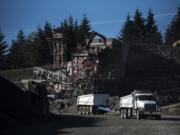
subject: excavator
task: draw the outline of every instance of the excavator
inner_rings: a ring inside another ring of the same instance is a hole
[[[91,31],[93,32],[90,32],[90,35],[89,40],[86,45],[85,48],[87,50],[89,58],[91,59],[93,56],[94,58],[93,59],[96,58],[94,59],[99,59],[99,54],[102,48],[101,47],[97,47],[95,51],[93,53],[91,46],[91,44],[96,36],[99,36],[100,37],[102,41],[105,46],[106,49],[107,47],[107,41],[105,40],[107,40],[105,36],[95,31]]]
[[[180,45],[180,40],[175,41],[172,45],[172,47],[176,47],[176,46]]]
[[[104,35],[100,34],[95,31],[92,31],[88,42],[86,46],[87,51],[89,49],[90,45],[95,37],[96,36],[98,36],[102,38],[103,40],[103,42],[106,46],[106,37]]]

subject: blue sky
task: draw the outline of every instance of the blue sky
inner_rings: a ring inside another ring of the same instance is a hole
[[[174,16],[177,10],[178,5],[180,8],[180,0],[0,0],[0,27],[5,35],[5,39],[10,43],[12,39],[15,39],[17,34],[21,28],[25,33],[27,35],[32,32],[35,31],[38,26],[43,26],[46,21],[50,22],[53,25],[57,26],[65,19],[70,15],[79,20],[80,21],[84,13],[89,19],[91,23],[92,28],[98,32],[103,34],[108,37],[116,37],[118,34],[121,28],[128,13],[132,16],[134,16],[134,13],[137,8],[141,10],[145,17],[150,7],[155,15],[160,31],[164,32],[171,20]]]

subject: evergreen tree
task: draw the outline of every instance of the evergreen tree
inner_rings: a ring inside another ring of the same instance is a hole
[[[10,66],[10,67],[15,68],[24,67],[26,62],[27,62],[25,58],[26,57],[26,53],[25,48],[26,40],[24,34],[24,33],[21,29],[18,33],[16,40],[14,40],[12,41],[12,45],[9,50],[9,54],[8,58]]]
[[[25,37],[23,30],[20,30],[18,33],[16,42],[21,44],[25,43],[26,40]]]
[[[145,42],[147,43],[162,44],[162,36],[160,32],[158,30],[158,26],[157,28],[156,21],[154,19],[154,15],[151,10],[150,8],[148,14],[147,18],[147,22],[145,26],[145,30],[146,36]]]
[[[134,34],[135,30],[135,26],[134,22],[129,18],[131,18],[129,14],[128,15],[125,22],[123,27],[119,34],[118,38],[121,42],[126,43],[133,43],[134,39],[135,41],[135,35],[134,37],[135,33]]]
[[[84,13],[83,18],[81,22],[80,27],[85,36],[85,38],[89,38],[89,33],[91,29],[90,22],[85,14]]]
[[[68,21],[68,40],[69,38],[68,44],[69,48],[67,49],[71,48],[70,49],[76,48],[77,46],[76,37],[75,33],[76,35],[75,28],[75,22],[73,17],[71,16],[69,16]]]
[[[75,39],[76,38],[77,47],[81,47],[80,40],[80,35],[81,37],[80,32],[80,27],[77,20],[75,20],[74,28],[75,26],[74,31],[75,29],[75,37],[76,35]]]
[[[3,68],[5,68],[6,64],[6,59],[7,45],[5,40],[4,42],[4,35],[1,31],[0,29],[0,69]]]
[[[167,45],[172,45],[175,41],[180,40],[180,6],[177,11],[177,14],[176,15],[168,27],[165,34],[165,41]]]
[[[70,17],[66,20],[66,18],[61,24],[61,28],[63,32],[63,38],[64,42],[66,45],[66,55],[67,61],[71,60],[71,51],[77,47],[77,31],[75,30],[78,30],[77,26],[74,25],[78,25],[75,23],[77,23],[72,16],[68,16]]]
[[[79,40],[81,45],[84,46],[86,45],[86,41],[85,40],[89,38],[91,28],[90,23],[86,15],[83,15],[83,17],[79,27],[79,35],[80,39]]]
[[[26,65],[29,66],[35,66],[40,65],[40,60],[39,56],[40,58],[39,52],[39,48],[38,44],[35,44],[38,42],[36,42],[38,38],[38,34],[37,32],[33,32],[29,34],[26,45],[25,46],[26,57],[27,61]]]
[[[53,62],[53,57],[52,53],[51,53],[53,48],[52,47],[49,43],[48,40],[48,38],[52,38],[52,27],[50,23],[48,22],[46,22],[44,26],[44,38],[42,39],[43,41],[43,47],[44,49],[43,50],[45,55],[44,58],[46,59],[45,63],[48,63],[46,64],[51,63]]]
[[[136,43],[143,43],[145,38],[145,20],[142,16],[142,14],[139,10],[138,8],[135,13],[134,20],[135,28],[134,26],[135,30],[134,28],[135,35],[134,33],[135,40],[133,41]]]
[[[47,38],[52,38],[52,27],[50,23],[48,22],[46,22],[44,26],[44,34],[46,35],[43,35]]]
[[[53,57],[51,52],[52,46],[51,48],[47,39],[47,38],[51,38],[48,36],[52,36],[52,29],[50,24],[48,23],[47,22],[44,26],[44,29],[43,29],[40,27],[37,28],[37,33],[34,40],[33,45],[34,50],[36,55],[35,57],[37,58],[37,62],[35,62],[39,65],[49,64],[53,62]]]

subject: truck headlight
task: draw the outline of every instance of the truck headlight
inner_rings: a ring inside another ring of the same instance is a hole
[[[160,106],[157,106],[157,111],[161,111],[161,110]]]

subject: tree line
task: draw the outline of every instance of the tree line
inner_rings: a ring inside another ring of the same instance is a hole
[[[26,37],[24,34],[23,30],[20,30],[17,35],[16,39],[12,41],[11,45],[9,45],[9,49],[7,43],[4,39],[5,38],[4,33],[0,30],[0,69],[15,68],[27,67],[44,65],[48,64],[52,64],[53,60],[52,47],[47,38],[47,35],[52,37],[52,33],[53,29],[52,25],[47,21],[43,27],[38,27],[35,31],[31,33]],[[180,8],[178,8],[175,16],[170,23],[167,28],[163,38],[162,34],[159,30],[153,13],[150,8],[147,17],[143,17],[142,13],[138,8],[136,11],[134,16],[132,17],[128,14],[125,22],[117,37],[120,42],[126,44],[139,44],[143,43],[147,44],[156,44],[160,45],[164,44],[168,46],[172,45],[175,41],[180,40]],[[58,27],[59,30],[60,28],[63,32],[64,41],[67,47],[66,52],[68,61],[71,60],[71,50],[80,47],[84,47],[86,43],[85,39],[89,38],[91,29],[90,22],[85,14],[79,22],[71,16],[64,20]]]
[[[44,26],[42,27],[39,26],[36,31],[35,31],[31,33],[26,37],[22,29],[19,31],[15,40],[13,40],[9,48],[5,40],[4,39],[4,35],[1,30],[0,32],[0,69],[14,68],[18,68],[36,66],[51,64],[53,63],[53,50],[52,43],[49,42],[48,38],[52,38],[52,33],[54,28],[52,26],[49,22],[46,22]],[[63,43],[64,41],[67,47],[66,51],[67,55],[68,62],[71,58],[71,50],[76,48],[79,46],[83,47],[85,44],[85,39],[89,37],[89,33],[91,29],[89,21],[85,14],[83,17],[81,21],[79,22],[76,20],[71,16],[70,16],[62,22],[61,23],[56,29],[61,29],[63,32]]]

